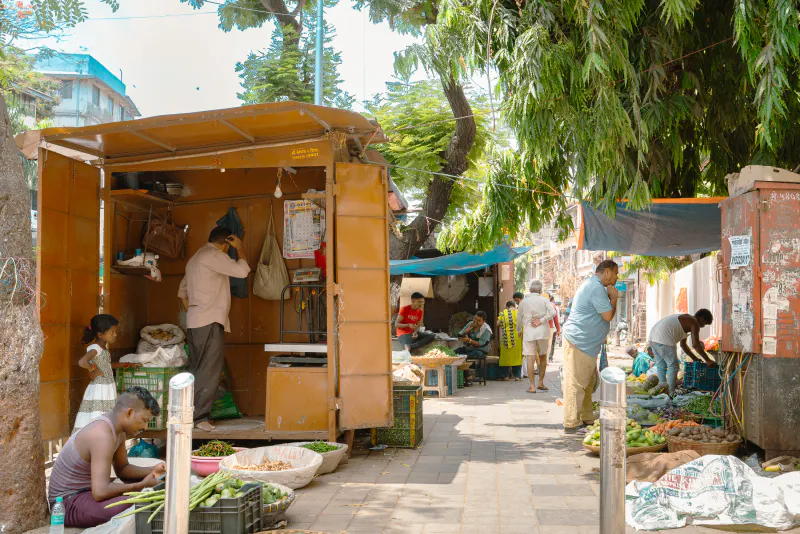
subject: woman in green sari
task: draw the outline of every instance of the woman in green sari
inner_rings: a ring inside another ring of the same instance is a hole
[[[499,366],[509,368],[508,375],[502,379],[507,381],[513,379],[517,381],[521,381],[522,351],[522,341],[517,330],[517,312],[515,302],[510,301],[506,304],[506,308],[498,317],[497,329],[499,333],[500,341],[500,355]]]

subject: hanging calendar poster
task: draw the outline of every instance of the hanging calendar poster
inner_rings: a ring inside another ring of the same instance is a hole
[[[314,252],[320,248],[320,244],[324,240],[325,224],[325,211],[310,200],[285,200],[284,205],[284,224],[283,257],[289,259],[314,258]]]

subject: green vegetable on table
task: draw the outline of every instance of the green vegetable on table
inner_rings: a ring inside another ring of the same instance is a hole
[[[289,495],[278,488],[278,487],[268,483],[261,482],[262,488],[262,493],[263,505],[268,505],[283,500]]]
[[[321,454],[333,451],[339,450],[339,447],[331,445],[325,442],[321,441],[315,441],[313,442],[302,445],[302,447],[313,451]]]
[[[685,409],[693,413],[704,416],[704,417],[713,416],[710,409],[711,401],[712,396],[708,395],[697,396],[688,403],[685,407]],[[715,399],[713,403],[713,413],[720,413],[719,400]]]
[[[209,457],[226,457],[236,453],[231,444],[223,441],[214,440],[205,444],[192,453],[194,456]]]
[[[650,447],[663,444],[666,440],[663,436],[644,429],[633,419],[629,419],[626,428],[626,448]],[[588,428],[586,436],[583,441],[584,444],[599,447],[601,434],[599,421],[596,421],[593,425]]]

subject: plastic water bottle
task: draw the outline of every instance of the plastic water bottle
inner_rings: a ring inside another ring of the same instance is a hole
[[[50,534],[64,534],[65,508],[62,497],[57,497],[56,502],[51,511],[51,519]]]

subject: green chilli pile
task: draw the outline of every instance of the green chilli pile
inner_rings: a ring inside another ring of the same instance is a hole
[[[322,441],[313,441],[315,442],[305,444],[300,447],[302,447],[313,451],[321,454],[334,451],[339,450],[340,447],[334,446]]]
[[[207,457],[226,457],[236,453],[231,444],[223,441],[214,440],[205,444],[192,453],[194,456]]]

